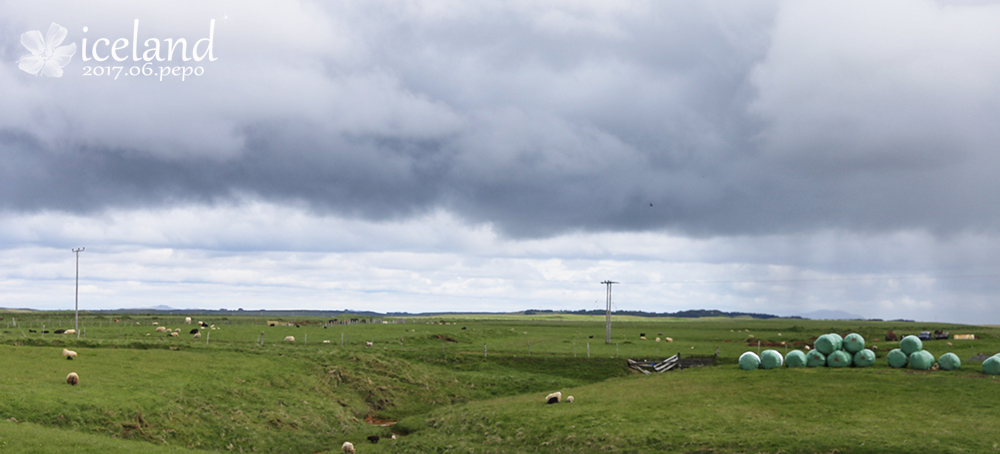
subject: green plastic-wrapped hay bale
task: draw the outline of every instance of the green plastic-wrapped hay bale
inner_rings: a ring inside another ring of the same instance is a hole
[[[760,364],[761,368],[766,370],[778,368],[783,365],[783,357],[778,351],[771,349],[762,352],[760,358]]]
[[[873,351],[869,349],[863,349],[854,354],[853,359],[853,365],[856,367],[869,367],[875,365],[876,357]]]
[[[908,356],[912,355],[915,352],[922,350],[922,342],[917,336],[909,335],[903,338],[900,342],[900,349]]]
[[[756,353],[750,352],[744,352],[739,358],[739,365],[741,369],[746,370],[757,370],[760,366],[760,359]]]
[[[852,356],[848,352],[841,350],[837,350],[827,356],[827,367],[839,368],[848,367],[852,364]]]
[[[1000,357],[994,356],[985,360],[982,365],[982,369],[984,373],[992,375],[1000,375]]]
[[[822,367],[826,365],[826,356],[821,352],[817,350],[812,350],[806,354],[806,367]]]
[[[924,350],[915,352],[909,356],[909,368],[920,370],[929,370],[934,364],[935,360],[933,354]]]
[[[938,359],[938,363],[941,369],[950,371],[959,369],[961,366],[961,361],[959,357],[955,354],[950,352],[944,354]]]
[[[793,350],[786,355],[785,359],[785,363],[788,368],[798,368],[806,366],[806,354],[799,350]]]
[[[897,348],[898,349],[894,349],[888,353],[886,358],[888,363],[890,367],[897,368],[902,368],[907,366],[909,357],[902,350]]]
[[[861,351],[865,346],[865,340],[860,334],[854,333],[849,334],[843,339],[842,344],[844,350],[852,354],[855,354]]]
[[[825,334],[818,337],[814,344],[815,350],[817,350],[826,356],[828,356],[832,353],[841,349],[842,345],[839,335],[833,334]]]

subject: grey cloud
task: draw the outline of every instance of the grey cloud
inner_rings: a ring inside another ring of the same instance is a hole
[[[333,6],[307,3],[274,13],[269,8],[229,4],[232,23],[217,29],[219,58],[202,79],[183,84],[134,80],[116,83],[70,76],[58,81],[29,79],[9,64],[10,42],[20,31],[5,29],[4,64],[0,81],[16,113],[0,114],[0,206],[8,210],[100,211],[107,208],[214,202],[249,195],[280,203],[304,203],[317,212],[371,219],[401,219],[442,208],[515,236],[543,236],[578,230],[670,230],[693,236],[782,234],[836,228],[875,232],[920,228],[940,233],[997,229],[996,160],[990,150],[999,108],[994,87],[940,83],[931,66],[900,74],[899,68],[957,47],[964,50],[951,74],[992,75],[997,53],[954,37],[943,51],[919,39],[912,54],[899,54],[902,64],[867,52],[879,33],[843,36],[842,29],[823,25],[826,9],[800,4],[738,6],[726,3],[628,4],[622,10],[463,4],[444,10],[350,2]],[[922,24],[939,24],[942,35],[994,10],[975,6],[944,9],[933,4],[875,6],[844,4],[839,23],[871,28],[865,17],[915,12],[916,19],[896,22],[900,42],[923,33]]]

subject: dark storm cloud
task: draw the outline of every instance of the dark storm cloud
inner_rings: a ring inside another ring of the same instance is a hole
[[[12,46],[22,31],[50,19],[28,12],[3,29],[4,66],[0,78],[10,108],[0,115],[0,203],[7,210],[99,211],[106,208],[217,201],[249,195],[280,203],[305,203],[317,212],[373,219],[398,219],[442,208],[516,236],[549,235],[567,231],[671,229],[693,235],[788,233],[830,228],[871,231],[906,229],[995,231],[998,213],[994,125],[1000,117],[995,77],[1000,53],[984,42],[995,34],[997,11],[985,6],[943,7],[930,3],[759,4],[746,6],[712,2],[542,5],[457,3],[449,5],[358,3],[245,6],[227,3],[232,20],[216,25],[218,61],[207,65],[205,77],[186,82],[106,81],[79,77],[81,62],[75,59],[62,81],[27,76],[10,61],[24,50]],[[199,23],[182,31],[198,37],[214,9],[190,6]],[[145,17],[151,35],[179,32]],[[93,31],[117,27],[94,16],[87,21]],[[140,8],[121,17],[144,16]],[[75,23],[69,39],[80,39]]]

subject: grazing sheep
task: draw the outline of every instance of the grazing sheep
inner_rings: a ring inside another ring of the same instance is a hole
[[[199,332],[198,332],[194,334],[193,337],[194,338],[196,339],[201,337],[201,333]]]
[[[294,342],[295,340],[294,336],[286,336],[283,341]]]
[[[330,342],[329,340],[323,340],[322,343],[327,344],[331,343]]]
[[[396,435],[397,434],[392,433],[390,436],[391,439],[395,440],[397,438]]]
[[[199,322],[199,325],[203,327],[209,327],[209,324],[208,324],[204,322]]]
[[[640,333],[640,337],[645,337],[645,333]]]
[[[37,331],[32,329],[27,330],[30,332],[28,333],[37,333]]]
[[[173,331],[177,333],[178,333],[182,330],[179,328],[178,328]]]
[[[644,336],[640,336],[640,340],[646,340],[646,337]]]
[[[661,340],[660,336],[659,338],[658,336],[655,340],[656,342],[660,342]]]
[[[379,436],[375,435],[371,435],[367,437],[367,440],[373,444],[378,442],[380,438]]]
[[[56,334],[62,334],[67,330],[63,329],[58,329],[53,332]]]
[[[366,344],[367,347],[373,347],[373,342],[367,341]]]
[[[166,330],[166,328],[164,327],[158,327],[154,330],[157,332],[165,332]]]
[[[142,324],[138,321],[134,324],[138,325]]]
[[[71,360],[77,357],[77,352],[70,350],[64,348],[62,351],[62,355],[67,357],[68,360]]]
[[[179,337],[179,333],[175,332],[171,332],[169,335],[171,336],[169,337]]]
[[[76,334],[76,330],[74,329],[69,329],[65,331],[64,334]]]
[[[191,330],[190,330],[189,334],[194,334],[199,333],[199,329],[195,328]]]
[[[345,454],[355,454],[355,449],[353,444],[349,442],[344,442],[342,446],[342,450],[343,450]]]
[[[190,317],[186,317],[185,320],[185,324],[190,324],[192,323],[192,319]]]
[[[573,403],[575,400],[573,396],[568,396],[566,400],[568,404],[569,403]]]
[[[561,392],[555,392],[546,396],[545,401],[547,404],[551,404],[560,403],[562,396]]]
[[[667,342],[673,342],[673,339],[669,337],[666,337],[665,340]]]
[[[69,373],[66,379],[67,383],[74,386],[78,384],[79,382],[79,377],[77,373],[73,372]]]
[[[158,322],[152,322],[153,327],[154,326],[157,326],[158,324]]]

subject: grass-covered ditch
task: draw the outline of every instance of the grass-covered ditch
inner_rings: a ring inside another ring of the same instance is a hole
[[[196,340],[181,316],[143,315],[82,317],[85,336],[53,334],[54,326],[67,327],[67,313],[19,313],[0,320],[0,452],[337,452],[345,439],[354,442],[360,452],[984,452],[1000,449],[1000,430],[994,423],[1000,408],[1000,380],[980,373],[980,363],[966,362],[956,372],[889,369],[883,355],[899,343],[876,341],[890,328],[901,334],[937,329],[978,335],[975,341],[931,341],[924,346],[937,357],[951,350],[964,359],[975,353],[995,354],[1000,342],[996,328],[898,322],[836,322],[778,319],[625,320],[614,324],[612,345],[603,344],[603,320],[582,318],[410,319],[404,324],[266,326],[264,318],[246,317],[206,320],[217,327]],[[797,346],[827,332],[859,332],[882,352],[874,368],[739,370],[735,359],[758,344]],[[714,355],[718,348],[720,365],[644,376],[628,371],[624,358],[660,358],[672,355]],[[573,404],[544,405],[543,395],[558,390],[577,399]],[[175,339],[154,331],[153,322],[182,332]],[[400,421],[392,427],[370,425],[365,418]],[[64,383],[70,370],[81,375],[79,386]],[[80,353],[70,362],[59,354],[64,347]],[[364,441],[369,434],[383,437],[377,445]]]

